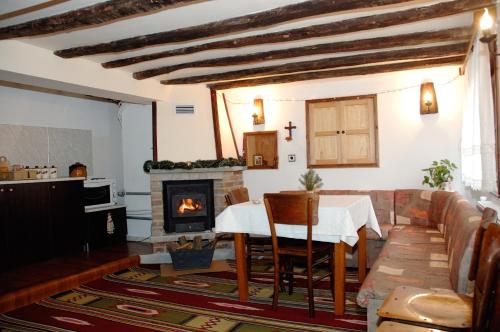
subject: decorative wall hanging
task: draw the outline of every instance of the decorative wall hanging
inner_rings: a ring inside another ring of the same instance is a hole
[[[290,120],[288,126],[287,126],[283,128],[289,131],[289,135],[285,138],[286,141],[290,141],[293,140],[292,134],[292,130],[297,128],[296,126],[292,126],[292,122]]]

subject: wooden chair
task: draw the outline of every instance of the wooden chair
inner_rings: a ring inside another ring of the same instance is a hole
[[[385,318],[417,325],[447,330],[490,331],[500,331],[500,322],[497,316],[500,310],[500,281],[498,277],[500,258],[500,224],[490,223],[482,238],[477,268],[473,298],[451,292],[439,292],[403,286],[396,288],[387,298],[379,310],[379,316]],[[389,322],[384,321],[376,331],[386,331]]]
[[[251,235],[247,234],[246,239],[246,251],[247,267],[248,279],[251,279],[251,274],[252,258],[259,257],[266,259],[272,260],[272,245],[270,236],[265,236]],[[231,205],[250,201],[247,188],[243,187],[239,187],[230,191],[229,193],[225,195],[226,205]]]
[[[312,227],[313,199],[306,194],[281,194],[264,194],[264,200],[269,222],[271,234],[273,251],[274,271],[274,287],[272,309],[277,310],[281,274],[292,276],[298,274],[293,269],[293,264],[287,264],[287,260],[291,257],[300,257],[306,260],[306,269],[309,309],[309,316],[314,318],[314,299],[313,284],[318,281],[330,275],[332,298],[334,298],[333,279],[333,247],[331,243],[317,242],[312,241]],[[307,240],[301,240],[281,238],[277,237],[275,224],[300,225],[304,225],[307,229]],[[327,260],[329,263],[329,272],[323,275],[318,276],[315,281],[313,278],[313,268]],[[293,281],[291,277],[289,286],[291,292]]]

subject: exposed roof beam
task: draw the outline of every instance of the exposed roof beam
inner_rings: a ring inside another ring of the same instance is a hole
[[[0,20],[3,20],[15,17],[29,13],[37,11],[69,1],[70,0],[51,0],[40,3],[27,7],[21,8],[17,10],[10,12],[5,13],[0,15]]]
[[[224,90],[234,88],[273,84],[287,83],[301,81],[329,78],[374,74],[431,67],[451,65],[460,65],[463,61],[465,56],[455,56],[453,57],[441,58],[428,60],[404,62],[380,65],[368,66],[353,68],[313,72],[276,76],[244,80],[224,82],[206,85],[211,89]]]
[[[393,61],[425,59],[459,55],[465,55],[468,43],[462,43],[449,45],[388,51],[372,53],[341,57],[328,58],[324,59],[291,63],[281,65],[261,67],[227,72],[208,75],[204,75],[173,79],[160,81],[163,84],[192,84],[219,81],[240,79],[253,77],[275,75],[329,69],[341,67],[362,65],[372,63],[376,63]]]
[[[270,26],[298,19],[342,11],[408,2],[412,0],[311,0],[296,4],[275,8],[270,10],[248,15],[223,20],[195,26],[129,38],[88,46],[83,46],[57,51],[56,50],[55,54],[64,58],[68,58],[114,52],[112,53],[127,51],[145,47],[173,43],[183,42],[222,35]]]
[[[121,61],[126,65],[168,57],[177,56],[218,49],[238,48],[248,46],[263,44],[286,42],[300,40],[309,38],[331,36],[346,33],[385,27],[420,21],[428,19],[453,15],[482,8],[487,5],[495,2],[495,0],[457,0],[424,7],[391,13],[352,19],[326,24],[265,34],[212,42],[198,45],[133,57],[115,61],[116,62]]]
[[[312,55],[324,54],[340,52],[348,52],[396,47],[409,46],[440,42],[461,41],[470,39],[470,29],[466,27],[434,31],[421,32],[392,36],[340,42],[323,44],[272,51],[236,56],[203,60],[192,62],[188,62],[141,71],[133,74],[134,78],[139,79],[144,79],[173,72],[182,69],[189,68],[212,67],[248,64],[280,59],[284,59]]]
[[[110,0],[86,7],[60,14],[6,27],[0,28],[0,39],[10,39],[14,38],[44,35],[81,28],[88,28],[105,24],[122,19],[144,14],[149,14],[154,12],[192,3],[201,1],[199,0]]]

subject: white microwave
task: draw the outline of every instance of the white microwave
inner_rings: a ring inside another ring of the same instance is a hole
[[[92,178],[94,179],[84,180],[84,204],[87,209],[98,208],[111,206],[117,204],[116,195],[116,183],[114,179],[98,178]]]

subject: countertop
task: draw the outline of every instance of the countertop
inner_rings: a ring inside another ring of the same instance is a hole
[[[11,185],[33,183],[55,182],[68,181],[74,181],[81,180],[79,181],[85,180],[85,177],[58,177],[60,178],[46,179],[42,179],[22,180],[16,180],[0,181],[0,185]]]

